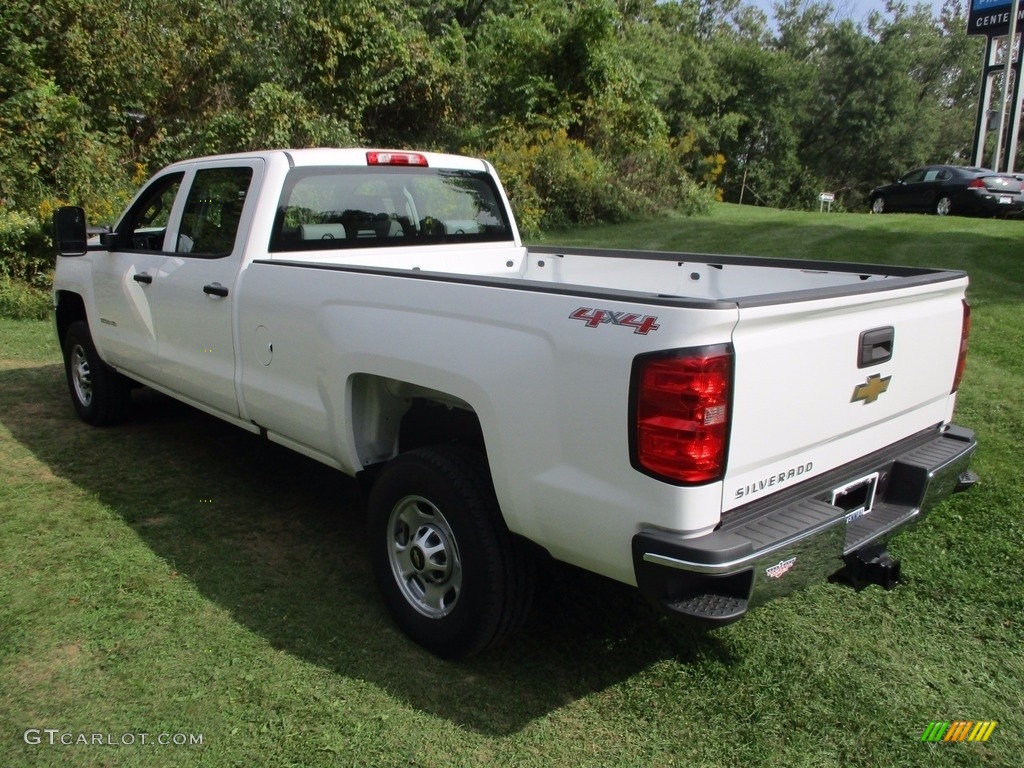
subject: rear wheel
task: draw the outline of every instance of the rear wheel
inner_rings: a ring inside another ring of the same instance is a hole
[[[934,211],[936,215],[943,216],[949,215],[952,210],[952,203],[951,198],[947,195],[941,195],[936,199]]]
[[[509,532],[501,517],[485,461],[479,453],[456,444],[415,450],[393,459],[378,476],[369,499],[369,536],[374,576],[394,621],[406,634],[433,653],[451,659],[472,655],[503,639],[524,621],[532,596],[535,573],[533,557],[528,544]]]
[[[79,417],[84,421],[95,426],[102,426],[115,423],[123,419],[130,401],[130,382],[103,362],[95,348],[86,322],[80,321],[71,324],[66,332],[64,346],[65,371],[72,402]]]
[[[885,202],[883,197],[879,196],[873,199],[871,205],[871,212],[875,214],[880,214],[884,213],[885,209]]]

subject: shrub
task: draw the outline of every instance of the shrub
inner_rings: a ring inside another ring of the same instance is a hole
[[[520,228],[525,234],[535,234],[545,228],[624,220],[631,211],[630,200],[612,167],[581,142],[570,138],[564,129],[540,129],[530,133],[520,127],[506,133],[484,154],[491,158],[508,191]]]
[[[688,149],[667,139],[654,140],[640,145],[616,163],[606,159],[583,142],[569,137],[565,130],[544,128],[531,131],[517,127],[506,131],[482,153],[493,161],[505,185],[521,230],[527,235],[534,235],[543,229],[621,221],[669,210],[692,214],[706,212],[714,199],[714,191],[698,185],[685,171]]]
[[[16,319],[45,319],[51,314],[51,299],[48,291],[27,285],[4,276],[0,276],[0,317]]]
[[[48,227],[43,225],[39,218],[16,210],[0,210],[0,276],[10,281],[17,281],[38,289],[45,289],[49,283],[49,273],[53,267],[54,259]]]

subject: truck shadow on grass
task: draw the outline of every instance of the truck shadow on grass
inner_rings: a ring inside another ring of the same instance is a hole
[[[542,569],[535,605],[525,628],[506,643],[477,658],[457,664],[440,661],[406,639],[391,623],[372,581],[363,526],[363,509],[355,482],[344,475],[153,392],[136,391],[130,421],[114,428],[94,430],[74,418],[60,365],[0,371],[0,423],[56,475],[103,502],[140,536],[149,548],[243,626],[265,638],[272,647],[343,676],[372,682],[411,706],[486,735],[506,735],[575,700],[619,683],[661,661],[729,663],[732,659],[725,641],[660,617],[635,590],[562,564],[548,563]]]

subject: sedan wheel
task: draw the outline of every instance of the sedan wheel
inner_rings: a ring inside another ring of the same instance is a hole
[[[935,206],[935,211],[936,215],[943,216],[950,215],[952,207],[952,202],[949,196],[945,195],[941,195],[937,200]]]
[[[883,197],[880,196],[873,199],[871,206],[871,212],[875,214],[880,214],[884,213],[885,207],[885,202]]]

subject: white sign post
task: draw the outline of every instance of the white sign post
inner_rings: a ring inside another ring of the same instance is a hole
[[[835,199],[834,193],[830,192],[822,192],[819,196],[819,212],[824,211],[826,203],[828,207],[828,212],[831,212],[831,205]]]

